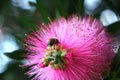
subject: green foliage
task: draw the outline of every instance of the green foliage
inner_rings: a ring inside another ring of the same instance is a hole
[[[19,25],[20,25],[24,28],[28,29],[31,28],[31,30],[35,30],[36,23],[35,25],[34,18],[31,16],[18,16],[18,19],[17,19],[19,23]]]
[[[108,32],[115,33],[119,31],[120,29],[120,21],[119,21],[117,22],[116,22],[108,26],[107,27]]]
[[[37,1],[36,5],[37,9],[37,12],[38,10],[42,18],[42,20],[46,23],[48,23],[49,22],[48,17],[49,17],[53,20],[55,18],[59,18],[61,16],[67,16],[73,14],[77,14],[82,15],[84,12],[84,7],[83,3],[84,5],[84,0],[35,0]]]
[[[25,54],[28,52],[24,50],[19,49],[21,50],[17,50],[10,53],[5,53],[6,56],[12,59],[17,60],[23,60],[25,58]]]

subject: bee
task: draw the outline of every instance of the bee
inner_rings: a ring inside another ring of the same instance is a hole
[[[51,46],[59,44],[59,40],[55,38],[51,38],[48,43],[49,46]]]

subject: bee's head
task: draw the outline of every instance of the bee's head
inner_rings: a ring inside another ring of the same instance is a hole
[[[51,46],[59,44],[59,40],[55,38],[51,38],[48,43],[49,46]]]

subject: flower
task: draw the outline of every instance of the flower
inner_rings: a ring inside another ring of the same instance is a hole
[[[35,77],[31,80],[100,80],[103,78],[103,74],[107,69],[108,71],[115,55],[114,49],[115,50],[114,40],[111,35],[107,33],[106,29],[103,26],[101,22],[91,17],[83,17],[73,16],[67,19],[63,18],[61,18],[50,23],[51,24],[41,26],[36,32],[34,32],[27,36],[25,40],[26,44],[26,50],[29,52],[25,59],[29,62],[25,65],[31,68],[30,69],[27,73],[29,75]]]

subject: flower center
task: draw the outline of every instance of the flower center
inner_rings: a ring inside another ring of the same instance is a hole
[[[50,65],[52,68],[62,69],[65,68],[65,57],[66,53],[67,53],[65,49],[63,49],[61,44],[60,44],[58,40],[53,38],[52,40],[51,38],[46,49],[46,53],[44,58],[42,60],[43,64],[46,66]]]

